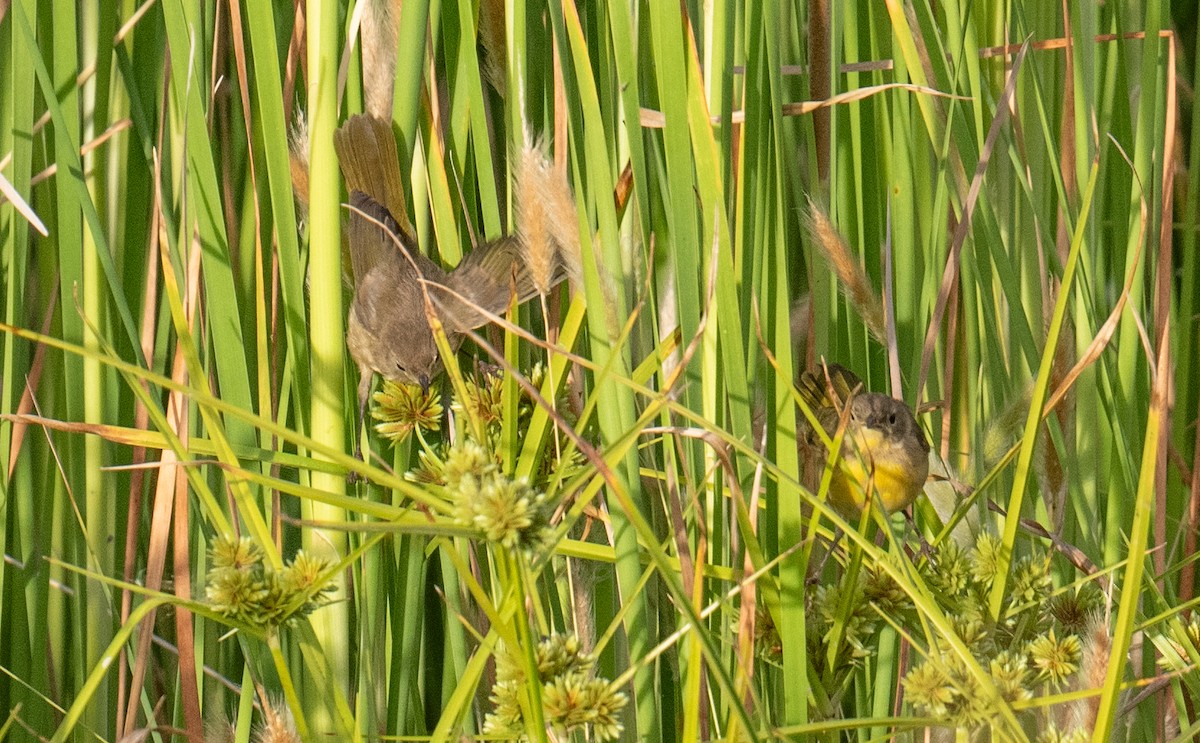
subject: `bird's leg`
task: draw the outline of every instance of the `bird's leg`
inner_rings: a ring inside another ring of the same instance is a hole
[[[821,557],[818,566],[811,574],[806,581],[806,585],[814,585],[818,583],[830,557],[835,552],[843,533],[840,528],[835,527],[836,533],[827,550]]]
[[[929,562],[933,562],[933,554],[932,549],[915,523],[913,515],[914,506],[911,506],[903,510],[907,525],[911,526],[916,534],[920,543],[920,554],[926,558]]]
[[[355,433],[356,445],[354,455],[356,459],[364,461],[363,456],[363,440],[366,435],[364,431],[365,421],[365,413],[370,392],[373,372],[369,369],[361,369],[360,382],[358,386],[358,398],[359,402]],[[361,479],[358,473],[351,471],[347,476],[347,483],[354,484]]]

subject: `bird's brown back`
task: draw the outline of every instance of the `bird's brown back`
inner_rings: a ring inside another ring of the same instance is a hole
[[[359,397],[364,397],[371,370],[387,378],[426,383],[440,371],[440,358],[427,317],[425,299],[426,293],[453,350],[458,348],[466,331],[488,324],[490,315],[504,314],[514,294],[520,303],[539,295],[528,265],[523,244],[517,234],[503,237],[469,251],[457,267],[447,272],[420,252],[406,210],[397,152],[389,121],[360,115],[352,117],[335,133],[335,147],[350,196],[347,238],[355,289],[348,326],[348,347],[364,375]],[[551,286],[567,277],[567,267],[559,262],[551,278]]]

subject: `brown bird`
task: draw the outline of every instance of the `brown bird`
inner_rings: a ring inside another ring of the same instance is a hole
[[[373,372],[396,381],[427,387],[443,367],[426,312],[425,292],[453,350],[459,349],[467,331],[484,326],[489,320],[482,310],[499,315],[507,309],[514,294],[520,303],[540,294],[526,264],[526,247],[515,234],[503,237],[470,251],[453,271],[443,269],[417,250],[414,232],[406,212],[395,143],[389,122],[360,114],[351,118],[335,133],[335,146],[350,196],[347,238],[355,294],[349,311],[347,345],[361,375],[358,393],[361,414],[368,398]],[[551,286],[563,281],[568,272],[561,260],[551,276]]]

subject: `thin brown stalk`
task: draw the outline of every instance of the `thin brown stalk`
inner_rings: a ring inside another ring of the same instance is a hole
[[[808,0],[808,46],[809,66],[812,72],[809,81],[809,93],[813,99],[822,100],[829,98],[831,89],[830,16],[831,16],[829,0]],[[827,182],[829,174],[830,150],[830,112],[823,107],[814,112],[813,123],[818,178],[823,185]]]
[[[1173,198],[1177,125],[1176,39],[1173,35],[1167,38],[1168,61],[1165,71],[1167,79],[1161,185],[1159,248],[1154,303],[1155,331],[1164,345],[1170,345],[1170,336],[1167,331],[1172,310],[1173,270]],[[1167,446],[1160,446],[1157,452],[1156,497],[1154,531],[1156,544],[1165,545],[1167,538]],[[1159,373],[1165,378],[1166,396],[1166,413],[1161,420],[1161,441],[1170,441],[1171,417],[1174,406],[1174,375],[1171,369],[1160,369]],[[1161,576],[1166,569],[1164,550],[1155,555],[1155,569]],[[1165,592],[1165,583],[1160,581],[1159,590]],[[1164,358],[1170,358],[1169,351]]]

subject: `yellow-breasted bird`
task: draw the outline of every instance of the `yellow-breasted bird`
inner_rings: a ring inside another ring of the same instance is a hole
[[[907,508],[921,492],[928,477],[929,445],[913,414],[903,402],[884,394],[863,392],[861,380],[852,372],[838,364],[828,364],[819,369],[806,371],[800,376],[799,393],[831,440],[839,427],[843,411],[848,414],[842,448],[830,483],[829,502],[848,520],[858,518],[873,490],[888,513]],[[820,438],[802,415],[800,427],[809,444],[820,444]]]

